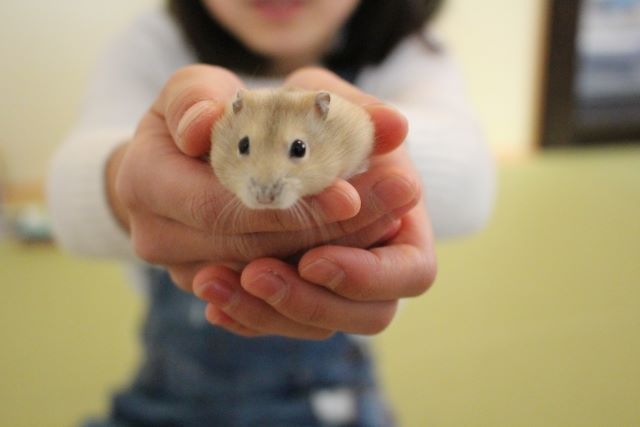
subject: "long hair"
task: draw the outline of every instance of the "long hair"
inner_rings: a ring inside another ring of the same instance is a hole
[[[440,7],[443,0],[362,0],[360,4],[343,29],[343,39],[339,46],[323,58],[323,65],[334,71],[347,68],[356,71],[367,65],[380,63],[403,38],[422,29]],[[222,66],[240,72],[260,75],[267,73],[271,64],[269,59],[249,50],[237,39],[214,20],[200,0],[168,0],[167,5],[169,11],[193,49],[200,62]]]

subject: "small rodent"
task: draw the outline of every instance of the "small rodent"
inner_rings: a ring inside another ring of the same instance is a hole
[[[220,182],[240,199],[244,205],[252,209],[286,209],[292,207],[302,197],[319,193],[339,177],[346,179],[365,170],[374,144],[374,128],[368,113],[362,108],[332,93],[324,91],[310,91],[283,88],[279,89],[242,90],[234,100],[228,104],[223,115],[212,128],[210,162]]]

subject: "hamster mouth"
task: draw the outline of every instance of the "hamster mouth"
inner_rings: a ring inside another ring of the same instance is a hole
[[[266,183],[259,183],[255,178],[250,178],[247,184],[242,200],[245,205],[251,209],[288,209],[296,203],[298,198],[294,191],[286,180],[280,179]]]

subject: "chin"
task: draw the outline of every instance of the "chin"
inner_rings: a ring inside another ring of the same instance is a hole
[[[272,58],[280,59],[304,57],[319,49],[312,42],[307,43],[303,40],[300,40],[300,36],[293,32],[290,34],[287,32],[274,37],[269,37],[269,35],[254,41],[250,46],[253,50],[262,55]]]

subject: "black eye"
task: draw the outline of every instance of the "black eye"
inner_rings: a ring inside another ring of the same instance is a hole
[[[293,141],[291,145],[289,155],[293,158],[302,158],[305,156],[307,147],[305,143],[298,139],[294,141]]]
[[[241,155],[248,155],[250,151],[250,142],[248,136],[246,136],[240,140],[238,144],[238,150]]]

